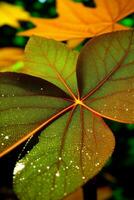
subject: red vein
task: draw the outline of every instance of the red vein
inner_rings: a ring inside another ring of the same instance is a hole
[[[64,113],[68,111],[76,105],[74,104],[73,104],[69,106],[60,111],[56,114],[47,120],[35,129],[28,134],[18,141],[13,145],[8,148],[2,152],[0,153],[0,157],[4,156],[6,154],[13,149],[19,145],[23,142],[27,140],[27,139],[35,134],[39,131],[45,126],[52,121]]]
[[[129,123],[130,124],[134,122],[132,120],[131,123],[129,119],[129,121],[125,120],[127,121],[123,120],[122,120],[115,118],[110,117],[101,113],[97,111],[96,111],[90,107],[89,108],[86,104],[82,104],[83,108],[84,107],[91,112],[98,116],[106,118],[112,120],[123,123]]]
[[[55,72],[58,78],[65,87],[72,97],[76,100],[76,98],[70,87],[68,86],[66,82],[61,75],[57,70],[55,66],[51,63],[46,54],[42,49],[42,51],[42,52],[46,59],[48,63],[50,68],[52,68]],[[42,48],[40,45],[41,50]],[[38,45],[38,42],[37,43]]]
[[[96,87],[92,89],[89,93],[82,98],[82,102],[83,101],[89,97],[90,96],[94,94],[98,89],[102,87],[109,78],[122,66],[122,64],[127,56],[128,55],[132,40],[133,35],[134,31],[131,36],[130,42],[126,51],[124,55],[113,69],[99,82]]]

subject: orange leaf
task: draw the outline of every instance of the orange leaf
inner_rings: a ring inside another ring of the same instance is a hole
[[[68,45],[72,47],[77,44],[83,39],[91,37],[105,33],[119,30],[123,30],[128,29],[128,28],[117,23],[120,20],[129,14],[131,14],[134,10],[134,0],[128,1],[130,0],[112,0],[114,1],[108,0],[97,0],[95,1],[97,6],[96,8],[92,8],[86,7],[81,3],[76,3],[70,0],[57,0],[57,9],[59,16],[58,18],[54,19],[49,19],[33,18],[29,19],[37,26],[35,28],[28,30],[24,32],[20,33],[20,35],[30,36],[34,34],[35,35],[44,36],[42,37],[51,38],[59,41],[68,40],[74,40]]]
[[[15,64],[18,63],[19,60],[20,62],[19,61],[20,67],[23,63],[22,61],[23,59],[23,55],[24,53],[22,49],[20,48],[6,47],[8,48],[1,48],[0,51],[0,72],[11,71],[17,71],[15,70],[16,68]]]

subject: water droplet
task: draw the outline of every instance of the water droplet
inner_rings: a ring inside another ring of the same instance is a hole
[[[79,169],[79,166],[76,165],[76,169]]]
[[[60,158],[59,156],[59,160],[62,160],[61,156]]]
[[[93,130],[91,129],[87,129],[87,132],[93,133]]]
[[[4,94],[0,95],[3,97],[4,97]]]
[[[4,143],[1,143],[2,146],[4,146]]]
[[[71,159],[70,164],[74,162],[72,161]]]
[[[35,164],[33,167],[34,168],[36,168]]]
[[[60,174],[58,170],[55,175],[58,177],[60,176]]]
[[[96,167],[100,165],[100,163],[98,161],[95,165]]]
[[[86,153],[86,157],[87,156],[90,161],[91,159],[91,155],[90,157],[89,153]]]
[[[75,149],[79,151],[79,147],[78,147]]]
[[[21,171],[21,170],[25,168],[25,164],[24,163],[20,163],[18,162],[15,167],[14,170],[13,174],[15,175]]]
[[[45,89],[41,87],[40,90],[43,91]]]
[[[39,168],[38,172],[40,173],[41,171]]]
[[[23,177],[18,180],[22,181],[26,179],[25,178]]]
[[[130,109],[127,108],[124,110],[128,111]]]
[[[85,176],[83,176],[82,179],[85,180]]]
[[[4,139],[8,140],[9,138],[9,136],[5,136]]]
[[[48,166],[45,168],[50,169],[50,167]]]

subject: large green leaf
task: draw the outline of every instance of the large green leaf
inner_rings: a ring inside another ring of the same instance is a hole
[[[26,52],[25,57],[25,66],[23,70],[26,73],[42,78],[51,82],[59,87],[69,94],[74,97],[77,93],[76,80],[76,65],[78,54],[78,52],[68,49],[65,45],[61,43],[57,43],[56,41],[52,40],[43,40],[43,38],[32,36],[27,45],[25,51]]]
[[[16,146],[30,136],[35,134],[38,130],[42,131],[39,139],[39,143],[32,149],[28,155],[17,163],[14,172],[14,188],[20,199],[31,200],[39,199],[46,200],[56,200],[61,199],[82,185],[93,176],[101,169],[112,152],[114,147],[114,138],[109,129],[102,119],[104,117],[119,121],[129,122],[133,123],[134,115],[132,106],[133,104],[132,98],[134,97],[133,70],[133,60],[132,53],[134,48],[133,31],[122,31],[97,37],[87,44],[82,51],[79,57],[77,65],[77,76],[78,86],[77,88],[75,73],[75,67],[67,56],[60,56],[59,53],[69,51],[69,55],[71,56],[71,51],[66,49],[63,44],[61,45],[54,41],[36,37],[32,37],[28,45],[26,52],[26,57],[30,62],[26,61],[28,68],[24,67],[23,72],[38,76],[43,79],[36,79],[36,77],[17,74],[1,74],[1,99],[2,109],[5,109],[6,117],[0,112],[2,127],[6,122],[8,126],[3,127],[3,132],[2,139],[11,134],[13,136],[12,144],[8,143],[7,150],[2,149],[5,153]],[[15,139],[18,132],[20,135],[20,130],[13,127],[16,120],[18,124],[27,123],[27,132],[21,128],[21,138]],[[50,67],[43,56],[44,48],[54,67]],[[57,85],[55,86],[43,80],[44,78]],[[35,126],[29,129],[28,123],[34,123]],[[41,90],[43,83],[48,90]],[[121,103],[126,100],[125,112],[122,112],[125,104]],[[24,97],[25,92],[28,97],[19,99],[19,95]],[[17,107],[22,107],[18,114]],[[46,50],[46,44],[50,45],[48,47],[49,51]],[[72,77],[72,79],[67,78],[67,74]],[[41,110],[35,108],[42,106]],[[62,62],[66,67],[61,67]],[[4,102],[3,93],[6,97]],[[75,63],[74,52],[72,52]],[[37,64],[41,61],[43,65]],[[38,99],[39,94],[41,94],[41,98]],[[25,104],[28,109],[24,109]],[[39,46],[43,47],[40,50]],[[113,84],[117,81],[118,84]],[[29,78],[31,82],[28,83]],[[32,97],[30,96],[32,90]],[[78,96],[76,96],[78,90]],[[10,98],[8,99],[8,93]]]
[[[52,119],[56,117],[56,113],[63,111],[65,107],[69,106],[70,102],[63,99],[67,95],[56,87],[48,82],[43,80],[39,78],[35,78],[27,75],[11,73],[0,73],[0,144],[1,142],[0,149],[0,157],[28,138],[33,135],[34,132],[39,130],[45,126],[47,120],[51,121]]]
[[[112,34],[108,34],[100,36],[88,43],[83,49],[80,55],[78,60],[77,71],[78,82],[81,96],[83,101],[89,108],[94,110],[102,116],[117,121],[128,123],[134,123],[134,31],[124,31],[118,32]]]
[[[14,171],[15,179],[15,190],[20,198],[20,199],[25,200],[35,199],[36,195],[38,198],[38,200],[47,199],[52,199],[54,200],[61,199],[69,193],[72,192],[87,181],[90,178],[96,174],[102,167],[109,156],[112,152],[114,145],[114,141],[112,133],[103,121],[103,119],[90,112],[84,108],[80,106],[74,106],[72,110],[54,122],[47,128],[42,133],[40,137],[40,141],[25,158],[18,162],[16,166]]]

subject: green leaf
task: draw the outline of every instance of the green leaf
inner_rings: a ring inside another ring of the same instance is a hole
[[[134,113],[133,109],[134,85],[133,54],[134,46],[133,31],[123,31],[108,34],[95,38],[84,47],[78,58],[77,69],[77,76],[78,86],[77,88],[75,73],[71,56],[76,64],[76,58],[73,52],[67,49],[64,44],[60,44],[52,40],[48,40],[38,37],[33,37],[28,44],[26,55],[27,59],[24,72],[43,78],[41,79],[35,77],[18,74],[5,74],[1,73],[0,77],[1,105],[1,109],[5,109],[6,117],[0,112],[1,121],[0,122],[0,127],[7,123],[8,127],[3,127],[3,134],[2,138],[11,134],[13,136],[12,144],[8,143],[9,147],[2,151],[5,153],[12,149],[20,143],[36,133],[39,129],[41,133],[38,144],[32,149],[28,155],[17,163],[14,172],[14,188],[19,198],[27,200],[33,200],[36,198],[44,200],[58,200],[72,192],[82,185],[90,178],[94,176],[101,169],[112,152],[114,147],[114,137],[102,118],[103,117],[119,121],[134,123]],[[16,121],[19,125],[26,122],[27,132],[21,129],[17,130],[13,126]],[[33,123],[38,126],[29,129],[29,123]],[[56,85],[55,86],[42,79],[45,78]],[[21,138],[16,139],[17,133],[21,134]],[[17,112],[17,106],[21,108],[20,112]],[[44,109],[35,109],[40,106]],[[41,90],[43,84],[45,89]],[[5,94],[5,99],[1,95]],[[50,63],[46,62],[49,58]]]
[[[76,84],[77,86],[76,77],[76,65],[78,54],[78,52],[68,49],[64,44],[56,42],[57,41],[51,40],[43,40],[43,38],[35,36],[32,36],[29,41],[26,47],[25,52],[25,66],[22,72],[39,77],[51,82],[52,83],[59,87],[63,90],[69,94],[74,97],[74,94],[77,94],[77,89]]]
[[[65,107],[69,106],[70,102],[64,100],[62,97],[66,97],[66,94],[56,87],[48,82],[43,80],[39,78],[36,78],[26,75],[14,73],[0,73],[0,144],[1,142],[0,148],[1,156],[3,155],[28,138],[33,135],[34,132],[39,130],[45,126],[47,120],[51,121],[51,118],[57,113],[64,110]]]
[[[120,31],[122,32],[117,32],[100,36],[88,42],[81,52],[78,61],[77,70],[77,74],[80,93],[81,97],[84,102],[90,109],[95,111],[102,116],[117,121],[127,123],[134,123],[134,55],[134,31]]]
[[[113,136],[111,132],[104,122],[100,117],[95,115],[82,107],[78,107],[74,106],[72,110],[58,119],[43,131],[40,137],[39,142],[25,158],[19,161],[16,166],[14,170],[14,178],[15,182],[14,186],[19,198],[23,200],[34,199],[37,195],[39,200],[43,199],[47,200],[52,199],[54,200],[61,199],[68,194],[76,189],[83,184],[90,178],[96,174],[102,167],[106,161],[113,150],[114,142]]]

